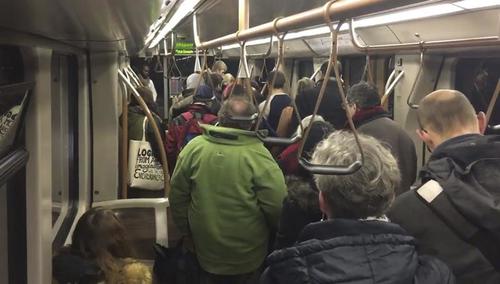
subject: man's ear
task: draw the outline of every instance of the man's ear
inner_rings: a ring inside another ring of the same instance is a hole
[[[421,129],[417,129],[416,132],[418,136],[430,149],[434,149],[434,145],[435,146],[432,138],[426,130]]]
[[[487,126],[487,121],[485,113],[481,111],[477,115],[478,124],[478,128],[481,134],[484,134],[485,131]]]
[[[318,197],[319,199],[319,205],[321,212],[330,217],[330,210],[329,206],[327,202],[327,198],[322,191],[319,191]]]

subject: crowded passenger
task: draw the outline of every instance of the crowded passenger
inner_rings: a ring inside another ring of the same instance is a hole
[[[396,159],[401,173],[401,185],[396,188],[396,196],[409,190],[411,185],[415,182],[417,171],[417,159],[415,146],[413,141],[401,126],[391,119],[389,114],[384,109],[381,105],[381,100],[376,87],[366,82],[361,82],[352,86],[349,90],[347,96],[349,109],[353,115],[352,118],[356,127],[360,132],[374,137],[388,146],[391,152]]]
[[[312,80],[307,77],[304,77],[297,81],[297,88],[296,95],[301,94],[314,88],[315,85],[313,80]]]
[[[71,245],[65,248],[56,255],[53,260],[53,277],[59,283],[136,283],[145,284],[152,283],[152,278],[151,273],[148,267],[132,258],[133,251],[127,238],[125,229],[112,211],[100,208],[93,208],[88,211],[79,219],[72,236],[72,241]]]
[[[498,243],[500,242],[500,207],[498,201],[500,197],[499,181],[500,173],[500,136],[482,136],[485,126],[485,113],[476,114],[474,108],[462,93],[452,90],[438,90],[424,97],[419,104],[417,115],[419,126],[417,134],[433,153],[420,173],[423,185],[417,190],[405,193],[398,197],[390,212],[390,218],[419,240],[419,252],[436,256],[447,263],[452,269],[459,283],[500,283],[500,256]]]
[[[218,74],[222,76],[227,72],[227,66],[224,61],[220,60],[218,60],[214,62],[211,69],[211,72],[214,73]]]
[[[314,122],[311,123],[312,115],[302,119],[302,126],[304,127],[303,131],[299,125],[296,130],[296,132],[291,136],[297,136],[301,137],[308,127],[312,127],[303,147],[303,151],[302,158],[310,159],[313,151],[317,143],[318,143],[329,135],[334,130],[331,124],[325,121],[321,116],[318,115],[314,117]],[[287,147],[278,155],[277,160],[280,167],[285,175],[310,176],[299,164],[298,159],[299,150],[303,137],[301,140]]]
[[[360,140],[364,153],[364,165],[352,175],[315,175],[315,182],[319,191],[319,205],[322,212],[327,216],[328,220],[309,224],[301,233],[296,244],[292,247],[273,252],[267,259],[268,267],[262,275],[262,283],[420,283],[433,284],[454,283],[454,278],[447,266],[436,258],[421,256],[416,251],[417,241],[396,224],[389,222],[385,214],[394,198],[394,190],[399,186],[400,178],[397,163],[392,154],[373,137],[360,135]],[[353,133],[345,131],[333,133],[318,145],[313,155],[312,163],[326,165],[347,165],[358,159],[359,153]]]
[[[346,123],[346,117],[345,112],[342,107],[341,99],[339,93],[338,85],[332,71],[330,78],[326,78],[328,81],[326,87],[326,92],[320,105],[318,112],[324,119],[333,125],[335,129],[343,129]],[[325,79],[326,72],[328,66],[328,62],[324,62],[321,67],[321,71],[322,75],[321,78],[313,89],[306,90],[302,93],[298,93],[295,100],[298,107],[298,110],[301,117],[305,117],[312,114],[319,95],[322,84]],[[342,67],[339,61],[338,64],[340,75],[342,72]],[[298,123],[298,121],[291,125],[295,127]]]
[[[275,249],[280,249],[292,246],[297,240],[300,233],[307,224],[320,221],[322,215],[319,208],[318,197],[318,191],[311,177],[288,176],[286,180],[288,190],[288,194],[284,201],[277,234],[275,242]]]
[[[139,78],[141,81],[142,85],[148,88],[152,92],[153,100],[154,101],[156,101],[157,97],[157,94],[156,89],[153,82],[150,77],[150,66],[145,63],[141,66],[141,70],[139,73]]]
[[[231,96],[223,105],[219,113],[219,126],[202,125],[203,134],[193,139],[180,153],[171,181],[172,185],[169,200],[173,219],[178,229],[187,239],[192,238],[198,259],[202,269],[202,283],[258,283],[258,279],[264,259],[267,254],[270,235],[276,229],[283,200],[286,194],[286,187],[282,173],[270,153],[250,130],[253,126],[257,115],[257,109],[247,97],[239,96]]]
[[[128,109],[128,139],[130,140],[141,141],[144,135],[145,140],[150,143],[152,150],[152,155],[160,162],[160,148],[164,145],[158,145],[151,122],[147,118],[145,113],[133,95],[131,98]],[[157,107],[153,99],[152,93],[148,87],[138,87],[137,91],[148,107],[155,120],[156,124],[159,129],[163,141],[165,141],[164,133],[165,128],[161,119],[157,112]],[[128,192],[128,196],[131,198],[150,197],[162,197],[162,191],[156,191],[135,187],[131,187]]]
[[[271,71],[268,77],[268,96],[272,96],[271,97],[268,104],[266,109],[264,109],[265,103],[266,102],[262,102],[259,106],[259,111],[264,112],[263,116],[267,121],[269,125],[273,130],[277,131],[281,116],[283,110],[291,105],[291,99],[289,95],[285,92],[285,88],[286,80],[284,73],[280,71]],[[273,86],[272,81],[275,75],[276,78]]]
[[[217,116],[211,112],[212,106],[215,102],[215,95],[213,90],[205,84],[198,87],[198,88],[193,98],[193,103],[188,107],[187,111],[172,119],[168,126],[169,130],[166,139],[166,152],[170,171],[173,172],[178,155],[188,142],[202,133],[199,123],[208,124],[215,124],[217,121]]]
[[[171,117],[175,117],[186,111],[187,111],[187,107],[193,103],[193,97],[195,89],[199,85],[204,85],[205,83],[203,79],[200,74],[195,72],[188,76],[186,80],[186,86],[182,93],[180,97],[173,99],[172,105],[170,109],[170,113]]]

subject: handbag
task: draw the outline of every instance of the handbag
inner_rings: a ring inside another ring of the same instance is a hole
[[[151,190],[162,190],[164,186],[164,178],[162,166],[153,154],[151,145],[145,138],[147,117],[145,117],[143,124],[143,134],[141,140],[129,140],[129,183],[130,187]]]
[[[196,255],[184,246],[184,239],[180,239],[174,247],[168,248],[162,246],[158,244],[154,244],[155,260],[153,268],[153,272],[158,283],[179,284],[199,284],[202,271],[198,261]]]

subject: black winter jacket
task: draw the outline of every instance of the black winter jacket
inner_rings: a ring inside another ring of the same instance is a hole
[[[381,113],[363,121],[361,121],[357,127],[359,132],[365,134],[372,136],[389,146],[391,152],[397,160],[401,175],[401,184],[396,190],[396,195],[398,195],[409,190],[412,184],[415,182],[417,174],[417,159],[415,146],[413,141],[403,128],[401,128],[398,124],[388,117],[387,113]]]
[[[478,227],[485,229],[494,234],[500,241],[500,136],[482,136],[478,134],[470,134],[449,139],[437,147],[421,172],[422,184],[431,179],[438,181],[450,201],[463,216]],[[418,198],[415,192],[411,191],[398,197],[389,212],[389,216],[393,222],[399,224],[419,241],[419,252],[436,256],[449,265],[452,269],[457,278],[458,283],[468,284],[475,283],[487,284],[500,283],[500,273],[496,272],[492,266],[479,250],[460,238],[427,206]]]
[[[327,84],[326,91],[318,111],[318,115],[321,115],[325,120],[333,125],[335,129],[340,129],[344,128],[347,119],[346,116],[345,111],[342,107],[342,102],[337,83],[335,79],[330,79]],[[300,94],[298,94],[295,100],[299,113],[302,118],[313,114],[314,107],[317,101],[323,80],[319,80],[313,89],[309,89]],[[295,130],[298,124],[295,115],[293,115],[291,129]]]
[[[313,223],[307,226],[302,233],[299,240],[301,242],[293,247],[273,252],[267,259],[268,266],[261,278],[261,284],[276,283],[284,283],[288,284],[301,283],[358,283],[362,284],[381,283],[387,284],[398,283],[441,284],[454,283],[454,277],[445,264],[431,257],[419,257],[415,248],[415,239],[407,234],[402,228],[395,224],[381,221],[363,221],[343,219],[336,219],[331,221]]]

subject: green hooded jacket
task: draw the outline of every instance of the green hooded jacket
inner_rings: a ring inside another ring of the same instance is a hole
[[[203,269],[210,273],[221,275],[231,275],[242,274],[254,271],[262,265],[267,252],[270,233],[275,230],[278,222],[283,200],[286,195],[286,187],[283,174],[269,152],[258,138],[248,131],[202,124],[203,134],[191,140],[181,152],[171,180],[172,187],[169,198],[173,219],[179,230],[185,235],[192,235],[198,259]]]

